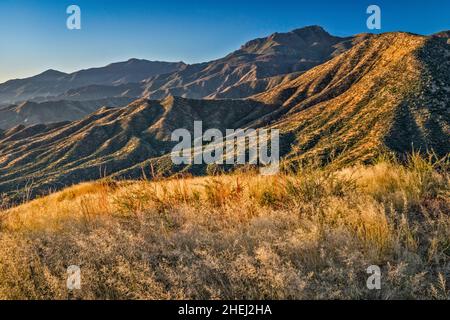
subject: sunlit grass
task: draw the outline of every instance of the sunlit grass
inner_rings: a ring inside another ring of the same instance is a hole
[[[66,269],[69,265],[79,265],[82,270],[82,289],[72,294],[74,298],[139,299],[241,299],[287,299],[358,298],[379,299],[412,298],[450,299],[448,280],[450,260],[450,216],[448,163],[432,161],[413,154],[406,166],[385,159],[373,166],[359,166],[337,171],[311,167],[270,177],[259,176],[251,172],[211,177],[172,179],[157,181],[103,181],[82,184],[2,212],[0,235],[0,298],[65,299],[70,297],[65,285]],[[382,267],[382,291],[369,291],[366,287],[366,268],[372,264]]]

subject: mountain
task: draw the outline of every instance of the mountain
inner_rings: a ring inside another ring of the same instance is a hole
[[[181,66],[172,72],[162,72],[152,77],[148,77],[142,82],[134,81],[130,79],[112,84],[103,84],[87,82],[82,86],[74,88],[59,95],[56,99],[61,100],[75,99],[80,100],[87,100],[126,95],[130,96],[130,91],[137,97],[144,97],[150,99],[162,99],[170,95],[197,99],[206,98],[210,99],[225,98],[244,98],[265,91],[310,69],[342,53],[372,35],[363,34],[352,37],[337,37],[331,35],[319,26],[311,26],[284,33],[275,33],[267,37],[253,40],[245,44],[238,50],[220,59],[203,63]]]
[[[156,76],[146,81],[144,96],[151,99],[161,99],[168,95],[172,95],[193,98],[244,98],[264,91],[284,81],[285,76],[297,75],[325,62],[347,50],[371,35],[361,35],[343,38],[332,36],[319,26],[300,28],[287,33],[275,33],[267,37],[253,40],[245,44],[238,50],[221,59],[201,64],[190,65],[182,70],[169,74]]]
[[[69,90],[62,94],[58,96],[51,98],[51,100],[73,100],[80,101],[93,100],[113,98],[126,97],[135,97],[137,100],[142,94],[142,83],[123,83],[125,84],[114,85],[116,86],[102,85],[91,85]]]
[[[331,61],[311,70],[294,80],[254,97],[253,99],[280,106],[277,110],[266,117],[265,122],[292,135],[292,143],[295,147],[286,156],[286,160],[291,161],[314,156],[348,165],[356,160],[369,161],[381,151],[392,151],[401,154],[416,150],[435,150],[440,157],[450,153],[450,46],[444,38],[427,37],[403,33],[389,33],[375,37],[356,46],[352,49]]]
[[[0,85],[0,104],[9,104],[29,100],[36,100],[40,101],[49,99],[54,100],[55,96],[59,96],[69,90],[90,85],[104,85],[113,86],[128,83],[138,82],[160,74],[168,73],[185,68],[185,64],[181,62],[177,63],[161,62],[133,59],[129,61],[111,64],[105,67],[83,70],[69,74],[53,70],[48,70],[36,76],[24,79],[10,80]]]
[[[134,100],[133,98],[125,97],[119,98],[109,98],[97,100],[85,101],[50,101],[39,103],[27,101],[16,105],[11,105],[7,107],[0,108],[0,129],[8,129],[20,125],[32,126],[32,125],[56,122],[71,121],[78,120],[97,110],[102,107],[115,107],[126,106]]]
[[[169,153],[174,144],[169,138],[172,131],[178,128],[192,129],[194,120],[203,120],[205,130],[209,128],[276,128],[280,129],[282,161],[287,165],[310,159],[318,159],[336,166],[345,166],[361,162],[371,162],[379,153],[392,152],[400,157],[414,149],[424,151],[433,149],[440,156],[448,155],[450,150],[450,46],[445,38],[420,36],[406,33],[387,33],[366,37],[353,47],[328,61],[281,83],[267,91],[242,100],[196,100],[170,96],[160,101],[140,99],[125,108],[101,109],[84,119],[72,122],[28,127],[16,127],[0,133],[0,193],[21,189],[32,184],[36,193],[52,190],[83,181],[97,179],[102,175],[126,178],[139,178],[145,173],[150,176],[150,168],[159,173],[169,175],[179,171],[189,171],[196,174],[206,173],[204,166],[173,166]]]
[[[105,67],[83,70],[70,74],[50,70],[31,78],[9,81],[0,85],[0,105],[13,104],[17,106],[0,107],[4,119],[0,123],[0,128],[9,128],[18,124],[28,125],[58,121],[69,121],[78,119],[87,114],[85,110],[94,111],[92,101],[119,99],[130,97],[138,98],[161,99],[171,95],[191,98],[224,99],[246,98],[292,80],[311,68],[331,59],[371,36],[366,34],[343,38],[330,35],[321,27],[311,26],[284,33],[275,33],[267,37],[253,40],[245,44],[238,50],[221,59],[205,63],[189,65],[178,63],[155,62],[134,59],[124,62],[111,64]],[[62,101],[79,101],[89,108],[82,107],[79,111],[73,109],[62,111],[68,103],[60,103],[60,108],[56,104]],[[28,112],[17,112],[18,106],[25,101],[32,101],[26,103]],[[32,113],[30,108],[41,102],[49,102]]]

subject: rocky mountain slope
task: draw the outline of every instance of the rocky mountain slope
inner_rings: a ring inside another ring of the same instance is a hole
[[[291,82],[279,86],[253,98],[266,103],[280,105],[277,111],[267,117],[265,121],[293,135],[294,147],[287,158],[293,159],[316,155],[326,158],[332,157],[344,163],[358,160],[369,160],[382,149],[392,150],[399,153],[410,152],[413,148],[417,150],[434,150],[442,156],[450,152],[450,46],[445,39],[413,35],[405,33],[392,33],[381,35],[357,45],[356,47],[331,61],[309,71]]]
[[[282,83],[267,91],[245,100],[196,100],[170,97],[161,101],[139,100],[124,108],[102,109],[82,120],[73,122],[29,127],[17,127],[0,133],[0,193],[9,192],[32,185],[36,192],[44,192],[68,185],[109,175],[127,178],[137,178],[152,171],[163,174],[170,174],[183,170],[204,174],[205,168],[173,166],[168,153],[175,144],[169,140],[171,131],[178,128],[192,129],[194,120],[204,120],[204,130],[211,128],[278,128],[281,132],[281,152],[285,165],[312,158],[338,166],[371,161],[380,153],[390,151],[400,156],[411,151],[413,147],[417,150],[433,149],[439,156],[448,155],[450,150],[450,46],[445,38],[422,36],[404,33],[388,33],[367,38],[333,59]]]

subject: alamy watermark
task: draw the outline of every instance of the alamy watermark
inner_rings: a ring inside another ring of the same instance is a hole
[[[81,30],[81,8],[77,5],[71,5],[67,7],[66,12],[69,16],[66,21],[66,25],[69,30]],[[370,15],[366,22],[367,28],[370,30],[381,30],[381,10],[380,6],[376,5],[371,5],[367,7],[366,13]]]
[[[71,5],[67,8],[66,13],[70,15],[69,16],[66,21],[66,25],[69,30],[80,30],[81,28],[81,10],[79,6],[75,5]]]
[[[381,270],[379,266],[374,265],[367,267],[367,273],[370,274],[370,275],[367,280],[366,284],[368,289],[371,290],[381,290]]]
[[[72,265],[67,268],[67,279],[66,281],[67,289],[71,291],[74,290],[80,290],[81,288],[81,271],[80,267],[75,265]]]
[[[377,5],[370,5],[367,9],[367,14],[371,14],[370,15],[367,20],[366,24],[368,29],[371,30],[381,30],[381,8]]]
[[[280,159],[280,153],[279,130],[275,129],[226,129],[225,137],[219,129],[209,129],[203,132],[203,125],[202,121],[194,121],[194,134],[193,138],[190,131],[186,129],[178,129],[172,132],[171,138],[172,142],[179,142],[172,150],[171,157],[172,161],[175,165],[190,164],[201,165],[199,164],[234,165],[242,165],[246,164],[255,165],[262,165],[260,173],[264,175],[273,175],[279,172]],[[203,142],[207,142],[206,146]]]

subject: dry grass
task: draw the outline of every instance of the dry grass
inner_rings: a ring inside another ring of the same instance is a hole
[[[263,177],[248,173],[214,177],[158,181],[123,182],[105,181],[80,185],[1,213],[0,240],[0,299],[53,299],[81,298],[86,299],[322,299],[334,298],[345,299],[446,299],[450,298],[450,215],[448,167],[441,164],[440,170],[417,156],[413,156],[406,167],[385,160],[372,167],[359,167],[333,172],[322,169],[306,169],[294,174]],[[71,293],[66,290],[66,267],[78,264],[82,270],[82,289]],[[366,287],[366,268],[372,264],[382,267],[382,291],[369,291]]]

